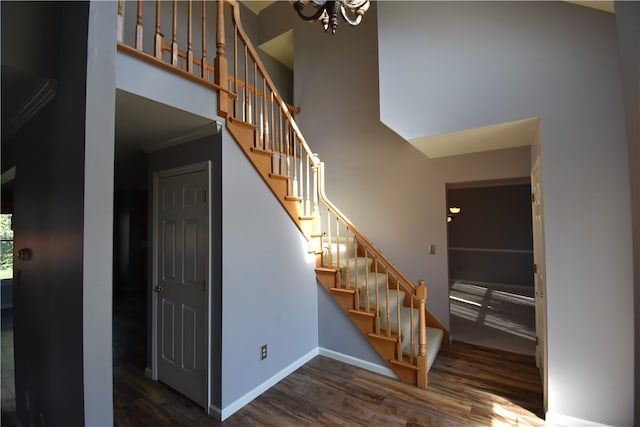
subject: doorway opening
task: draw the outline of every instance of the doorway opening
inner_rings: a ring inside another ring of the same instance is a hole
[[[531,203],[531,181],[529,177],[511,179],[447,184],[447,219],[450,321],[450,331],[454,340],[486,347],[534,356],[536,349],[536,337],[532,224]]]
[[[198,384],[204,388],[202,399],[194,399],[166,380],[151,381],[158,378],[154,368],[155,345],[153,329],[156,321],[154,314],[157,293],[153,290],[160,283],[154,279],[154,243],[167,236],[157,236],[153,221],[154,191],[153,175],[157,172],[202,163],[218,164],[221,155],[219,127],[215,121],[117,89],[116,94],[116,129],[114,190],[113,323],[114,415],[116,423],[139,410],[141,406],[158,405],[154,398],[159,393],[167,398],[161,411],[163,415],[173,420],[169,413],[178,405],[200,408],[204,417],[210,405],[207,386],[216,379],[208,380],[208,369],[217,356],[203,356],[198,359]],[[218,301],[217,294],[212,297],[207,293],[200,301],[207,310],[212,301]],[[175,312],[182,316],[190,311],[183,306],[175,305]],[[205,334],[209,329],[208,318],[205,314],[206,325],[199,324],[198,330]],[[208,168],[205,174],[206,184],[216,182]],[[203,263],[209,272],[212,258],[208,252]],[[217,206],[211,194],[207,194],[207,202]],[[211,348],[206,342],[208,335],[197,342],[204,342],[204,349]],[[219,194],[217,187],[210,189],[212,193]],[[187,234],[196,228],[185,227]],[[184,220],[187,225],[193,225],[189,218]],[[203,284],[199,281],[198,285],[202,290]],[[209,277],[205,286],[210,286]]]

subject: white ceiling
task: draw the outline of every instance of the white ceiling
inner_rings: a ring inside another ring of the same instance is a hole
[[[138,147],[148,152],[154,151],[216,133],[220,130],[218,123],[209,119],[118,89],[116,95],[115,137],[119,150],[126,150],[132,147]]]
[[[436,135],[412,139],[408,142],[430,158],[436,158],[485,151],[504,149],[531,145],[533,141],[538,127],[539,119],[535,117],[525,119],[475,128],[468,129]]]

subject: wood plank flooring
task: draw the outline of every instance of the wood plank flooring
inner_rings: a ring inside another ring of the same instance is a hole
[[[429,388],[425,391],[373,373],[320,356],[315,358],[270,389],[222,423],[207,415],[202,408],[163,384],[149,380],[144,375],[146,360],[146,303],[135,298],[117,299],[114,304],[114,425],[123,427],[206,426],[397,426],[544,426],[541,387],[533,357],[456,342],[442,349],[429,375]],[[3,417],[2,425],[12,425],[12,420]]]
[[[115,371],[115,417],[117,426],[333,426],[338,425],[361,426],[543,426],[541,388],[534,362],[532,357],[455,342],[440,353],[429,376],[429,388],[425,391],[373,373],[320,356],[315,358],[270,389],[222,423],[206,416],[201,408],[162,384],[146,380],[140,370],[130,365],[122,366]]]

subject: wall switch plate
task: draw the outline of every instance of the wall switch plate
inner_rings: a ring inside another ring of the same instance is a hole
[[[263,360],[267,358],[267,346],[266,344],[261,346],[260,360]]]
[[[429,254],[433,255],[434,254],[436,253],[436,248],[434,244],[429,244],[428,248],[429,252]]]

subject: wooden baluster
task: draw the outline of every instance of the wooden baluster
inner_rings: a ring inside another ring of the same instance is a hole
[[[331,213],[329,209],[327,209],[327,231],[328,247],[326,265],[331,265],[332,263],[332,244],[331,223]]]
[[[292,159],[291,158],[291,141],[281,137],[281,117],[279,109],[275,103],[272,104],[274,109],[273,113],[276,118],[275,121],[276,125],[274,128],[274,138],[281,142],[285,148],[286,157],[285,155],[285,176],[289,177],[287,184],[287,194],[290,195],[292,194],[291,187],[290,171]],[[272,94],[272,102],[273,100],[273,92]]]
[[[258,80],[257,82],[258,74],[257,63],[258,62],[254,61],[254,65],[253,96],[253,109],[252,107],[253,113],[253,120],[252,124],[257,125],[258,123]]]
[[[370,298],[369,277],[369,268],[367,268],[368,260],[368,249],[366,245],[364,249],[365,265],[365,292],[366,296],[365,309],[367,312],[370,311]]]
[[[245,43],[244,48],[244,77],[243,110],[243,121],[247,122],[250,112],[248,104],[249,104],[249,82],[248,78],[249,56],[248,47]]]
[[[142,14],[142,0],[138,0],[137,3],[136,31],[135,44],[135,49],[142,51],[143,47],[143,37]]]
[[[156,0],[155,26],[154,43],[154,56],[158,59],[162,60],[162,44],[163,40],[161,32],[161,21],[160,17],[161,11],[161,4],[160,0]]]
[[[386,320],[386,336],[389,337],[391,336],[391,331],[390,306],[389,283],[389,275],[388,271],[384,274],[386,274],[385,282],[386,302],[386,314],[385,312]]]
[[[262,133],[263,149],[266,150],[269,145],[269,142],[267,138],[268,130],[268,112],[267,107],[266,86],[266,82],[264,78],[263,79],[263,107],[262,106],[263,113],[262,118],[263,116],[262,125]]]
[[[201,30],[202,38],[202,45],[201,68],[201,77],[207,81],[209,81],[209,77],[207,67],[208,69],[206,50],[206,7],[207,1],[202,0],[201,5],[202,3],[202,32]]]
[[[319,236],[321,232],[320,225],[318,198],[318,169],[324,166],[319,161],[317,154],[313,154],[315,166],[313,168],[314,183],[313,184],[313,209],[312,213],[313,221],[312,219],[313,228],[312,235],[315,237]]]
[[[299,197],[298,188],[298,157],[296,151],[300,152],[300,148],[296,149],[297,144],[294,142],[292,142],[291,145],[293,149],[293,174],[292,187],[293,191],[292,192],[294,197]],[[287,130],[287,136],[289,133],[288,128]]]
[[[192,37],[192,17],[193,13],[192,8],[192,0],[188,0],[187,34],[187,72],[193,73],[193,66],[194,62],[193,60]]]
[[[306,158],[306,154],[304,151],[302,146],[295,136],[295,135],[292,129],[288,129],[291,133],[292,137],[291,139],[297,143],[299,147],[300,156],[299,169],[299,187],[298,191],[299,197],[304,198],[303,189],[304,178],[303,171],[303,163],[304,165],[303,154]],[[302,199],[301,204],[301,211],[304,216],[304,202]]]
[[[414,335],[415,337],[414,324],[414,299],[412,294],[410,301],[410,346],[409,363],[414,364],[415,350]]]
[[[305,207],[304,211],[306,216],[310,216],[311,214],[311,204],[310,181],[310,169],[311,171],[310,162],[310,158],[308,154],[307,156],[306,175],[306,190]]]
[[[349,227],[345,225],[345,235],[346,243],[345,247],[346,263],[346,282],[347,288],[351,288],[350,271],[350,251],[349,238],[350,240]]]
[[[245,42],[244,47],[244,75],[243,82],[244,80],[242,103],[242,120],[247,122],[247,117],[248,109],[247,111],[248,103],[248,55],[248,48]]]
[[[355,288],[357,294],[360,290],[360,285],[359,281],[360,277],[360,269],[358,257],[358,239],[356,239],[354,233],[353,244],[353,272],[356,276],[353,281],[353,285]]]
[[[380,312],[379,301],[379,289],[378,266],[378,261],[376,257],[374,260],[375,284],[375,333],[379,335],[380,333],[380,315],[379,310]]]
[[[215,83],[224,88],[228,88],[228,65],[225,53],[225,36],[224,13],[224,2],[220,1],[217,4],[216,33],[216,56],[214,60],[214,69]],[[233,112],[231,106],[231,98],[227,92],[223,91],[219,91],[218,97],[219,101],[219,105],[218,109],[220,115],[225,116]],[[235,92],[235,85],[238,78],[234,78],[234,94]],[[236,58],[234,55],[234,69]]]
[[[358,254],[358,240],[356,239],[354,233],[354,276],[355,274],[354,283],[356,307],[355,307],[358,311],[360,308],[360,301],[359,297],[360,292],[359,279],[359,262],[357,254]]]
[[[426,308],[425,308],[427,293],[425,282],[424,280],[420,280],[416,288],[416,298],[418,301],[418,311],[419,315],[418,324],[418,348],[417,365],[418,369],[417,378],[417,385],[419,388],[426,389],[428,384],[427,375],[427,361],[426,350],[427,346],[426,323]]]
[[[338,274],[340,271],[340,224],[338,216],[336,215],[336,242],[337,259],[336,263]],[[342,287],[342,283],[340,282],[338,287]]]
[[[172,48],[171,52],[172,54],[171,58],[171,62],[173,66],[177,66],[178,62],[178,55],[177,32],[177,4],[178,4],[177,0],[173,0],[172,19]]]
[[[123,0],[118,0],[117,7],[117,41],[119,42],[123,42],[124,22],[124,15]]]
[[[233,113],[235,118],[238,118],[240,114],[240,106],[238,82],[238,65],[239,61],[238,54],[238,30],[235,26],[234,37],[234,60],[233,64],[234,74],[234,79],[233,92],[235,96],[234,104],[235,108]],[[221,0],[219,3],[225,4]]]
[[[396,303],[397,307],[397,316],[396,314],[397,320],[397,347],[396,351],[397,355],[397,360],[401,361],[403,360],[402,347],[403,347],[402,342],[401,314],[401,304],[400,297],[399,280],[396,276],[396,291],[397,299]]]

